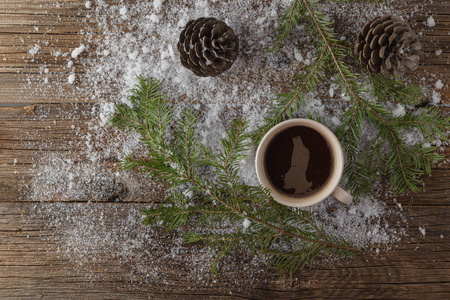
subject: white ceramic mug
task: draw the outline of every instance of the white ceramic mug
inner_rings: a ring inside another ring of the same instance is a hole
[[[329,196],[332,195],[342,202],[347,204],[351,202],[352,196],[338,185],[341,179],[344,168],[344,157],[342,147],[339,141],[332,131],[321,123],[312,120],[299,118],[285,121],[275,126],[265,134],[258,147],[255,161],[257,177],[262,186],[269,188],[274,199],[278,202],[285,205],[293,207],[303,207],[310,206],[324,200]],[[297,126],[302,126],[311,128],[320,134],[326,142],[329,148],[331,156],[331,168],[329,177],[322,186],[315,191],[307,194],[298,196],[290,195],[281,192],[273,186],[266,174],[265,163],[264,163],[266,151],[271,141],[280,133],[288,129]]]

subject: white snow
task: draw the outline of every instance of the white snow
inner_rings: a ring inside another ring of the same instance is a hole
[[[334,116],[331,118],[331,122],[336,126],[339,126],[341,123],[340,119],[336,116]]]
[[[138,51],[134,51],[129,53],[128,52],[128,57],[132,60],[136,60],[137,56],[138,58],[139,53]]]
[[[92,7],[92,2],[90,1],[86,1],[85,4],[85,6],[87,9],[91,9]]]
[[[71,53],[71,57],[75,59],[76,58],[86,49],[85,45],[81,44],[80,46],[74,49]]]
[[[75,80],[75,74],[73,73],[71,74],[70,74],[68,78],[68,82],[69,84],[73,84]]]
[[[437,24],[436,23],[433,17],[431,16],[429,16],[426,21],[426,25],[429,27],[433,27]]]
[[[159,23],[160,19],[160,17],[155,14],[151,14],[150,16],[150,20],[154,23]],[[184,23],[183,27],[185,25]]]
[[[126,6],[123,6],[121,7],[119,12],[122,18],[126,18],[127,16],[128,10]]]
[[[163,1],[164,0],[154,0],[153,3],[154,9],[157,11],[159,11],[161,8]]]
[[[121,270],[116,276],[125,282],[132,282],[135,288],[137,284],[154,285],[167,285],[167,277],[165,272],[167,264],[180,265],[185,265],[189,267],[187,275],[192,280],[201,281],[204,286],[217,286],[215,275],[210,272],[210,262],[216,254],[213,250],[200,244],[186,246],[179,234],[171,235],[162,235],[158,230],[142,224],[142,210],[149,208],[149,204],[118,205],[114,203],[102,205],[90,202],[84,203],[39,203],[32,205],[31,212],[35,218],[45,218],[47,227],[56,232],[54,236],[43,235],[42,240],[49,241],[56,247],[50,251],[63,260],[69,260],[75,268],[71,272],[83,271],[90,279],[99,278],[105,274],[103,270],[113,261],[121,262],[114,270]],[[254,281],[253,277],[260,277],[267,272],[265,267],[266,259],[248,254],[249,266],[244,266],[241,259],[228,258],[226,264],[220,266],[221,278],[231,282],[235,279],[233,274],[236,269],[249,278],[245,283],[233,283],[234,287],[242,288]],[[214,228],[219,232],[228,232],[220,228]]]
[[[439,49],[435,51],[435,55],[438,56],[440,56],[442,53],[442,49]]]
[[[439,103],[440,103],[441,99],[441,94],[437,91],[432,91],[432,104],[436,104],[435,105]]]
[[[390,224],[390,220],[400,213],[389,209],[384,202],[371,197],[363,198],[357,202],[353,202],[349,205],[344,205],[332,197],[330,197],[324,201],[311,207],[312,210],[318,222],[319,227],[323,226],[324,230],[329,234],[341,237],[361,248],[367,247],[373,244],[390,244],[398,241],[401,236],[405,234],[403,230],[396,228],[395,224]]]
[[[108,103],[102,103],[100,107],[99,120],[100,127],[101,126],[105,126],[108,122],[111,116],[115,109],[115,104],[110,102],[106,102]]]
[[[61,112],[61,118],[73,119],[76,138],[72,143],[80,143],[81,150],[70,160],[64,151],[39,156],[39,167],[33,180],[31,198],[43,200],[39,214],[49,217],[48,226],[58,229],[58,244],[64,257],[91,270],[100,265],[102,257],[96,253],[116,248],[107,259],[120,259],[133,270],[124,272],[124,276],[140,276],[137,281],[149,282],[165,275],[159,273],[166,258],[193,261],[193,273],[200,278],[206,278],[209,273],[208,261],[212,254],[207,247],[184,248],[180,240],[176,239],[167,245],[158,240],[158,232],[141,226],[142,215],[139,210],[150,205],[112,206],[104,211],[103,218],[97,218],[101,213],[95,203],[77,204],[45,203],[46,200],[64,201],[71,200],[81,201],[91,199],[116,201],[125,185],[135,199],[147,199],[161,192],[162,187],[136,172],[123,172],[111,168],[111,161],[116,161],[128,152],[146,155],[146,150],[138,135],[109,129],[107,122],[115,103],[127,103],[128,90],[136,83],[135,76],[139,74],[163,80],[162,90],[175,105],[175,117],[185,108],[200,109],[202,114],[197,126],[200,141],[216,151],[220,148],[220,138],[224,137],[224,130],[232,119],[243,116],[250,120],[250,130],[260,127],[268,103],[281,88],[290,82],[300,63],[312,64],[314,51],[304,26],[295,29],[295,38],[288,39],[283,49],[275,57],[261,50],[271,43],[277,21],[291,1],[273,0],[269,8],[263,3],[253,7],[254,0],[233,1],[196,1],[192,6],[180,1],[167,2],[163,7],[163,1],[119,1],[115,4],[107,4],[103,1],[85,1],[85,7],[91,9],[89,20],[96,25],[85,31],[85,44],[96,51],[87,59],[78,55],[87,49],[83,44],[70,53],[63,50],[55,51],[52,58],[61,57],[69,69],[52,71],[63,84],[77,83],[69,97],[75,102],[80,95],[96,104],[80,115],[68,116]],[[209,15],[226,21],[245,42],[244,52],[239,56],[230,70],[220,76],[212,78],[198,78],[180,64],[176,47],[180,32],[189,20]],[[378,250],[398,241],[403,233],[398,225],[388,222],[401,210],[387,207],[381,199],[365,198],[346,207],[331,198],[311,208],[328,233],[340,236],[360,247],[370,247],[377,243]],[[323,5],[324,12],[332,17],[352,19],[340,35],[349,39],[374,15],[395,14],[393,8],[365,3],[328,3]],[[340,125],[343,109],[329,102],[328,96],[344,103],[339,89],[328,82],[319,88],[320,94],[307,94],[309,102],[305,111],[301,111],[298,116],[303,118],[308,111],[319,116],[328,127],[335,128]],[[254,169],[254,148],[238,166],[242,182],[253,185],[258,184]],[[263,270],[259,265],[265,263],[261,257],[252,261],[251,277]],[[404,134],[411,144],[423,143],[415,132]],[[246,218],[241,224],[233,224],[237,230],[250,228],[252,222]],[[73,59],[87,71],[74,74]],[[363,139],[374,134],[373,129],[365,126]],[[51,148],[52,141],[41,140],[43,150]],[[36,44],[28,53],[35,55],[39,53],[40,46]],[[90,35],[96,29],[104,33],[100,38]],[[65,95],[68,89],[61,88],[61,95]],[[177,256],[177,251],[188,255]],[[68,144],[66,151],[74,147]]]
[[[399,104],[397,104],[397,107],[393,110],[392,111],[392,115],[395,117],[400,117],[405,115],[406,114],[405,107],[403,105]]]
[[[41,50],[41,46],[39,44],[35,44],[32,48],[28,50],[28,53],[32,55],[35,55]]]
[[[438,90],[442,89],[444,85],[442,82],[442,80],[438,79],[440,80],[437,80],[435,84],[435,88]]]
[[[422,227],[419,226],[419,230],[423,237],[425,237],[426,233],[426,229]]]
[[[313,52],[308,52],[306,55],[307,59],[305,59],[305,65],[311,65],[312,61],[313,54],[311,53]]]
[[[261,18],[257,18],[255,21],[256,24],[261,25],[264,23],[265,23],[266,19],[266,17],[259,17]]]
[[[329,91],[329,96],[332,97],[334,96],[334,90],[333,86],[330,86]]]
[[[294,56],[297,61],[301,62],[305,61],[304,60],[302,55],[297,48],[294,48],[294,54],[295,52]]]
[[[245,218],[243,222],[243,225],[244,229],[248,229],[251,225],[251,221],[249,219]]]

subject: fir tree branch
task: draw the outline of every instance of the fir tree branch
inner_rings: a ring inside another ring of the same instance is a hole
[[[195,218],[197,219],[197,224],[205,224],[228,220],[235,220],[235,214],[231,211],[223,207],[219,207],[205,204],[201,207],[197,206],[173,206],[169,207],[163,206],[152,209],[143,210],[146,216],[143,222],[146,225],[156,226],[154,225],[162,226],[169,230],[181,227],[186,225]]]
[[[277,39],[273,48],[275,52],[279,50],[281,44],[291,33],[296,24],[303,20],[307,21],[307,28],[313,38],[316,48],[316,59],[313,64],[312,72],[308,77],[296,75],[304,81],[295,81],[293,91],[277,97],[274,104],[269,108],[265,119],[266,123],[256,132],[255,137],[256,143],[272,127],[292,115],[292,111],[296,110],[305,105],[304,87],[315,89],[318,85],[317,79],[322,77],[326,74],[338,74],[334,81],[349,99],[352,105],[342,116],[342,122],[338,132],[338,136],[342,143],[347,160],[345,166],[344,176],[348,179],[347,187],[357,199],[358,195],[370,194],[372,182],[377,173],[370,169],[375,167],[373,158],[369,170],[365,164],[368,159],[361,159],[359,141],[362,136],[362,129],[368,121],[377,127],[379,133],[376,138],[381,141],[370,141],[376,145],[387,144],[390,151],[387,156],[381,155],[381,145],[366,153],[379,156],[381,163],[376,165],[376,169],[380,170],[385,166],[391,176],[390,184],[398,192],[402,192],[408,189],[416,191],[421,182],[418,178],[431,166],[424,162],[440,160],[443,156],[429,153],[419,153],[416,147],[406,147],[400,136],[400,130],[414,127],[418,128],[424,138],[431,142],[437,134],[442,140],[447,141],[449,126],[448,118],[440,115],[437,110],[423,112],[417,115],[408,114],[403,117],[395,118],[382,105],[371,99],[365,99],[365,95],[368,91],[360,86],[365,80],[364,75],[351,72],[349,66],[343,61],[348,55],[353,56],[347,47],[337,40],[332,30],[332,25],[317,8],[318,4],[317,0],[300,0],[292,2],[285,15],[280,19],[281,25],[278,29]],[[409,105],[416,105],[423,97],[423,89],[419,87],[405,86],[400,80],[367,73],[368,79],[372,87],[372,97],[379,101],[386,100],[394,101]]]
[[[112,124],[121,128],[138,131],[149,148],[149,156],[144,159],[137,159],[129,154],[122,163],[125,169],[136,167],[169,186],[170,191],[165,198],[165,203],[174,205],[146,209],[144,223],[152,226],[159,225],[169,229],[179,228],[185,226],[196,226],[201,229],[210,228],[212,223],[234,222],[239,223],[246,219],[252,223],[251,230],[246,233],[238,231],[229,234],[233,239],[208,240],[208,243],[217,246],[219,251],[217,256],[212,262],[212,270],[216,270],[217,262],[234,250],[250,248],[257,252],[261,249],[276,249],[278,245],[290,244],[305,257],[313,258],[321,252],[327,255],[346,255],[358,253],[360,250],[335,237],[329,236],[316,226],[310,215],[306,218],[277,203],[272,199],[268,190],[261,187],[252,187],[242,184],[237,174],[239,162],[243,159],[252,144],[245,120],[235,120],[227,131],[227,137],[222,140],[222,149],[217,154],[199,142],[194,131],[197,120],[197,112],[185,111],[180,121],[176,122],[174,134],[170,139],[160,140],[168,134],[160,130],[168,125],[167,118],[171,110],[165,98],[156,94],[153,88],[158,86],[157,82],[140,80],[141,87],[133,90],[133,108],[118,106],[112,120]],[[183,188],[203,201],[188,202],[183,194],[175,190]],[[210,176],[197,172],[207,164],[218,177],[213,180]],[[148,109],[155,106],[152,101],[156,102],[162,109],[155,109],[154,113],[149,113]],[[196,233],[200,236],[204,239],[205,234]],[[195,236],[191,235],[189,241],[193,241]],[[152,89],[151,93],[142,93]],[[298,267],[304,264],[292,264]]]
[[[300,107],[305,105],[307,101],[305,95],[302,93],[307,89],[312,92],[317,87],[320,77],[316,73],[322,68],[321,63],[327,49],[323,49],[312,65],[307,67],[307,75],[297,75],[293,83],[295,87],[293,92],[282,94],[278,94],[274,105],[270,106],[265,118],[265,124],[261,126],[253,136],[256,143],[259,143],[263,135],[274,126],[284,120],[284,116],[291,117],[293,111],[297,111]],[[299,108],[292,111],[292,107],[297,107]]]
[[[424,138],[431,142],[436,139],[437,134],[444,142],[448,142],[448,137],[446,133],[450,128],[450,117],[444,116],[439,113],[439,109],[432,107],[433,108],[424,109],[417,114],[408,113],[403,116],[399,117],[395,117],[390,120],[389,123],[392,126],[398,126],[404,128],[417,128],[421,133]]]
[[[367,72],[367,75],[371,84],[373,88],[372,92],[374,97],[382,101],[388,101],[386,100],[402,103],[406,105],[416,105],[420,103],[424,96],[424,90],[422,87],[412,86],[406,86],[401,80],[391,77],[384,77],[380,75],[374,74]]]
[[[301,0],[293,0],[288,8],[285,13],[279,21],[283,24],[278,28],[277,27],[277,32],[279,32],[276,37],[277,41],[272,44],[270,48],[270,52],[276,53],[282,47],[284,42],[287,38],[292,32],[294,28],[300,20],[304,12],[304,8],[302,5]]]
[[[371,142],[371,144],[366,154],[362,156],[366,159],[363,159],[363,165],[369,166],[368,167],[369,175],[373,175],[380,171],[382,166],[381,163],[383,160],[381,152],[383,145],[383,143],[381,143],[381,139],[379,135],[379,133]]]
[[[205,234],[201,234],[189,232],[184,235],[187,243],[206,242],[214,244],[221,244],[225,242],[237,242],[239,243],[246,240],[252,239],[268,239],[277,238],[281,236],[282,234],[278,232],[275,232],[271,234],[267,235],[256,236],[256,237],[251,234],[238,233],[228,234],[213,234],[209,233]]]

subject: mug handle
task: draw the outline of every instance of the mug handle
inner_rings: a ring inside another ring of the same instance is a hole
[[[352,200],[352,196],[346,191],[339,186],[338,185],[332,193],[332,197],[333,196],[340,201],[345,204],[349,204]]]

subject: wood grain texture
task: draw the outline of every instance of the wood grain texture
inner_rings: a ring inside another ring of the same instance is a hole
[[[450,166],[446,164],[435,165],[432,176],[425,179],[424,190],[418,193],[396,197],[396,201],[402,204],[407,223],[395,219],[391,222],[397,228],[406,230],[406,236],[389,251],[381,250],[380,254],[368,253],[337,264],[318,264],[311,270],[301,270],[292,278],[279,276],[274,270],[261,266],[257,273],[245,271],[255,266],[245,254],[232,256],[229,269],[224,268],[217,277],[204,273],[192,275],[192,267],[170,258],[165,253],[176,240],[176,233],[157,232],[154,242],[164,245],[149,256],[140,256],[140,264],[152,266],[157,260],[161,275],[149,281],[144,275],[135,272],[137,259],[113,258],[111,248],[96,252],[94,257],[102,263],[91,263],[81,266],[76,256],[65,255],[61,252],[62,238],[74,238],[70,226],[51,226],[51,216],[36,217],[36,207],[51,205],[29,197],[31,190],[30,183],[47,163],[41,158],[54,153],[63,153],[65,158],[72,158],[81,165],[90,158],[85,152],[87,141],[95,141],[94,148],[105,146],[88,135],[101,135],[107,140],[114,140],[114,132],[99,132],[90,113],[96,105],[89,95],[79,94],[84,86],[67,84],[66,79],[71,70],[67,65],[69,53],[85,39],[79,32],[94,25],[87,23],[83,0],[61,1],[61,6],[50,0],[0,0],[0,105],[0,128],[0,299],[7,299],[197,299],[202,298],[227,299],[231,297],[255,299],[449,299],[450,292]],[[446,0],[432,1],[410,0],[399,4],[407,11],[414,10],[430,11],[437,22],[435,27],[429,28],[422,23],[428,18],[425,14],[412,14],[412,21],[416,30],[423,33],[420,39],[424,46],[424,54],[418,70],[412,78],[412,82],[434,84],[435,78],[428,74],[437,74],[447,80],[450,76],[450,36],[448,30],[450,23],[450,8]],[[57,212],[61,218],[64,213],[70,214],[70,205],[99,207],[91,218],[101,217],[100,211],[105,211],[107,227],[113,228],[118,220],[125,218],[127,209],[137,209],[161,200],[164,188],[158,187],[144,198],[139,186],[127,186],[127,182],[111,181],[113,189],[105,191],[105,197],[73,201],[68,199]],[[100,164],[105,171],[117,171],[117,161],[106,156],[100,158]],[[442,90],[442,111],[449,112],[450,90],[447,84]],[[179,251],[195,256],[202,251],[202,246],[187,246]],[[41,45],[38,56],[29,55],[29,51],[37,42]],[[397,208],[392,195],[386,195],[386,200],[393,209]],[[77,74],[82,75],[84,71],[83,64],[74,63]],[[420,235],[419,226],[426,228],[426,237]],[[93,37],[101,37],[101,33],[92,30]],[[442,49],[442,55],[434,55],[437,49]],[[446,147],[444,153],[449,157],[450,147]],[[112,203],[116,198],[120,198],[120,203]],[[49,73],[44,73],[43,63]],[[61,51],[61,55],[55,55],[55,51]]]
[[[35,165],[42,164],[41,157],[55,153],[64,153],[65,158],[70,158],[79,164],[89,160],[85,151],[87,141],[92,140],[95,148],[112,147],[98,140],[115,140],[115,134],[113,130],[104,129],[100,132],[93,126],[98,122],[91,114],[96,104],[80,103],[78,104],[42,104],[7,107],[0,107],[0,178],[1,186],[0,201],[14,201],[20,199],[25,202],[27,200],[19,195],[27,195],[29,182],[35,173],[40,171]],[[425,186],[424,191],[414,194],[396,197],[400,203],[411,203],[411,205],[449,205],[450,199],[447,185],[449,169],[448,164],[440,163],[435,166],[431,176],[424,178]],[[118,160],[112,155],[100,158],[98,164],[105,169],[117,169]],[[450,148],[446,147],[444,153],[448,158],[450,154]],[[129,194],[135,194],[133,187],[129,187]],[[100,135],[99,139],[89,138],[96,135]],[[450,109],[443,109],[443,111],[449,111]],[[134,201],[132,198],[126,201]]]
[[[395,249],[377,256],[370,254],[361,255],[335,266],[317,265],[311,270],[304,270],[295,275],[296,278],[280,277],[270,269],[265,269],[263,275],[251,279],[246,277],[245,271],[227,270],[216,277],[204,276],[204,282],[189,282],[183,278],[192,278],[188,266],[179,266],[169,259],[165,262],[164,277],[153,280],[151,284],[129,284],[128,267],[111,259],[107,252],[99,254],[104,257],[101,267],[95,272],[90,268],[88,275],[77,267],[77,271],[71,271],[74,261],[63,259],[56,251],[58,244],[54,239],[54,231],[45,227],[46,219],[29,219],[25,216],[29,213],[30,204],[5,203],[0,206],[1,267],[0,290],[2,298],[11,296],[20,297],[61,297],[61,295],[78,299],[91,296],[112,299],[119,299],[125,296],[143,300],[147,296],[171,298],[180,297],[191,299],[201,296],[209,298],[243,297],[263,299],[274,299],[311,298],[316,299],[343,298],[347,299],[364,298],[416,299],[422,297],[429,299],[445,298],[450,291],[449,230],[448,224],[443,225],[441,221],[450,217],[450,207],[415,207],[404,212],[409,221],[408,238]],[[427,224],[427,238],[421,237],[418,227]],[[245,269],[245,260],[241,261],[239,256],[232,256],[230,260],[237,262]],[[142,261],[149,264],[153,261]]]

